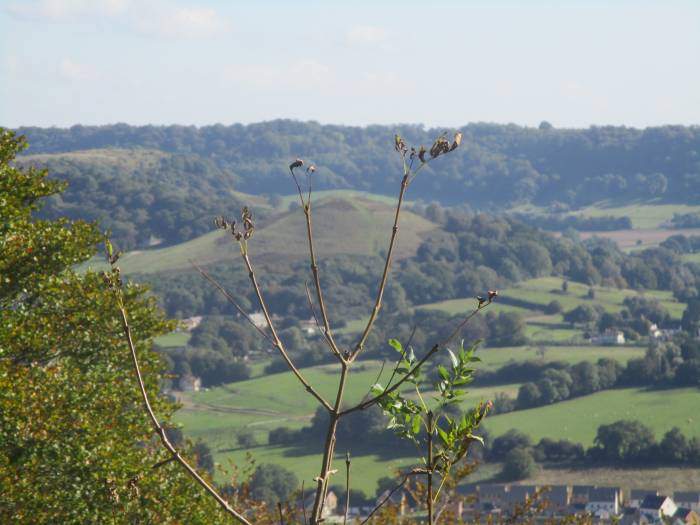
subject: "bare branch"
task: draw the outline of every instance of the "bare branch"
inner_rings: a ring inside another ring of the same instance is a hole
[[[273,339],[258,326],[252,319],[248,313],[244,311],[242,307],[238,304],[231,294],[216,280],[205,270],[195,263],[190,260],[190,264],[207,280],[219,290],[224,296],[251,325],[269,342],[274,345]]]
[[[308,285],[308,281],[305,281],[305,290],[309,307],[319,332],[323,334],[326,342],[329,347],[336,355],[341,356],[335,352],[333,344],[324,330],[321,326],[314,307],[313,305],[313,301],[311,297],[311,293]]]
[[[350,356],[348,360],[353,361],[361,351],[377,317],[382,304],[383,295],[387,281],[392,260],[392,256],[399,228],[398,224],[400,216],[401,208],[409,181],[409,173],[404,161],[404,176],[401,183],[401,187],[397,203],[392,231],[383,271],[373,309],[366,326],[360,338]]]
[[[393,392],[409,379],[430,357],[438,351],[440,347],[443,347],[450,343],[459,333],[462,328],[478,313],[492,303],[493,296],[486,302],[482,303],[461,321],[449,336],[441,342],[434,345],[397,383],[392,386],[387,385],[387,388],[381,393],[374,397],[355,406],[345,410],[339,414],[342,416],[358,410],[362,410],[374,404],[387,395]]]
[[[248,255],[247,251],[242,249],[241,252],[245,264],[258,301],[273,339],[273,343],[278,350],[290,369],[309,393],[319,401],[327,410],[332,411],[332,407],[311,385],[303,376],[291,360],[281,340],[280,339],[274,326],[255,274],[252,264]]]
[[[375,507],[369,514],[359,525],[363,525],[368,522],[375,513],[383,506],[388,502],[393,495],[405,485],[408,480],[415,473],[410,472],[405,474],[401,482],[391,490],[387,496],[375,506]]]
[[[338,357],[341,362],[345,360],[333,337],[328,315],[323,296],[314,245],[311,212],[311,203],[310,198],[303,208],[305,216],[311,269],[322,321],[324,326],[324,334],[328,342],[333,353]]]
[[[145,409],[151,421],[153,428],[158,435],[163,445],[177,462],[194,478],[197,483],[201,486],[218,502],[222,509],[239,522],[248,525],[252,524],[242,514],[238,512],[205,480],[204,480],[170,442],[166,434],[166,430],[159,422],[151,406],[142,375],[136,350],[133,341],[130,327],[128,323],[127,313],[121,298],[121,290],[117,292],[121,317],[122,328],[131,353],[134,368]]]
[[[350,469],[351,463],[349,450],[346,454],[346,497],[344,514],[343,525],[346,525],[349,511],[350,493]]]
[[[306,514],[305,499],[305,492],[304,481],[302,478],[301,490],[300,494],[301,502],[301,507],[304,525],[306,525],[308,522]]]
[[[380,394],[368,400],[358,404],[341,412],[340,415],[343,416],[358,410],[362,410],[376,403],[382,398],[396,390],[414,374],[432,355],[438,351],[440,345],[436,344],[396,383],[392,386],[387,388]]]
[[[320,475],[316,478],[317,484],[316,494],[311,519],[312,524],[317,524],[321,518],[322,512],[330,475],[334,473],[331,469],[336,438],[336,434],[338,422],[342,414],[340,411],[340,406],[342,402],[348,374],[348,363],[341,361],[341,372],[334,406],[329,415],[330,419],[324,447],[324,451]]]

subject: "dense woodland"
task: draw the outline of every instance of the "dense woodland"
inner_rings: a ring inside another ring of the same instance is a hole
[[[385,311],[369,341],[367,356],[387,357],[391,351],[384,342],[393,337],[407,340],[414,329],[413,341],[418,349],[445,335],[435,327],[453,327],[461,318],[437,311],[415,309],[419,305],[442,299],[474,297],[489,289],[501,287],[532,277],[558,275],[580,282],[639,289],[671,289],[678,299],[689,304],[681,323],[688,333],[696,333],[700,325],[700,265],[682,262],[678,255],[698,240],[676,235],[662,246],[633,254],[624,254],[613,243],[595,239],[583,242],[551,236],[511,219],[480,215],[468,216],[447,210],[444,216],[446,227],[425,241],[415,257],[399,262],[385,296]],[[246,377],[245,356],[265,351],[259,337],[210,284],[194,271],[151,274],[133,277],[150,283],[169,315],[180,317],[206,315],[204,322],[194,330],[187,352],[169,351],[175,370],[182,373],[192,371],[210,385]],[[310,338],[302,333],[298,320],[311,318],[303,283],[308,277],[308,267],[301,262],[279,273],[271,271],[262,276],[270,309],[278,317],[281,337],[301,365],[312,365],[327,361],[329,357],[318,335]],[[564,313],[564,320],[593,334],[612,329],[622,331],[631,342],[646,336],[652,323],[662,327],[676,327],[665,308],[653,297],[628,297],[619,313],[604,312],[594,301],[564,312],[560,304],[550,304],[544,309],[549,313]],[[346,321],[360,318],[366,312],[366,299],[376,284],[378,261],[372,258],[334,257],[321,264],[331,314],[341,329]],[[516,346],[526,344],[524,319],[518,313],[488,313],[473,319],[462,333],[467,340],[484,339],[488,346]],[[234,261],[211,267],[211,274],[229,289],[235,291],[242,306],[250,311],[255,310],[255,301],[245,273],[240,265]],[[535,303],[503,297],[498,300],[535,310],[543,308]],[[284,363],[274,362],[269,371],[284,371]],[[338,340],[352,339],[341,334]]]
[[[74,214],[78,206],[99,214],[118,240],[130,248],[147,244],[154,237],[169,243],[190,239],[206,229],[209,217],[221,212],[224,204],[232,204],[231,190],[272,196],[289,193],[283,167],[296,156],[312,159],[320,168],[313,177],[315,189],[355,189],[393,196],[399,167],[388,143],[397,130],[411,143],[429,145],[438,131],[417,126],[370,126],[364,128],[282,120],[247,125],[192,127],[135,127],[122,124],[96,127],[75,126],[68,129],[22,128],[32,146],[29,154],[73,152],[98,148],[136,149],[153,159],[137,171],[127,162],[112,164],[106,170],[103,158],[37,159],[40,163],[48,161],[52,174],[73,183],[73,187],[45,210],[49,217],[59,213]],[[413,198],[450,205],[465,204],[482,211],[497,211],[516,205],[532,203],[560,212],[607,198],[626,203],[641,199],[657,199],[664,202],[697,203],[700,198],[700,128],[675,126],[641,129],[618,127],[594,127],[579,130],[556,129],[544,122],[537,129],[511,125],[471,124],[462,128],[465,143],[447,164],[434,171],[429,165],[412,190]],[[610,229],[609,221],[604,225],[592,229]]]

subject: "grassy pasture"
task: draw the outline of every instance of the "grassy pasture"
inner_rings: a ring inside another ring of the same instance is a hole
[[[556,277],[544,277],[525,281],[503,291],[501,295],[530,301],[544,306],[550,301],[555,299],[560,301],[566,310],[587,302],[601,304],[607,311],[619,311],[622,307],[623,302],[626,297],[641,295],[657,299],[667,308],[672,317],[680,319],[685,308],[684,304],[677,301],[671,291],[661,290],[648,290],[641,292],[629,289],[622,289],[594,286],[595,298],[592,300],[587,298],[589,286],[581,283],[569,281],[567,294],[560,294],[563,279]]]
[[[700,253],[694,253],[692,254],[686,254],[682,256],[682,259],[687,262],[691,262],[695,263],[700,264]]]
[[[295,447],[267,446],[267,434],[271,429],[281,426],[296,429],[307,425],[317,406],[316,402],[307,395],[291,372],[265,375],[205,391],[181,395],[182,408],[176,413],[175,420],[182,425],[185,432],[191,438],[205,440],[213,450],[216,461],[224,465],[229,461],[244,462],[246,451],[237,449],[235,437],[237,431],[243,428],[252,429],[260,445],[249,450],[258,462],[273,462],[298,471],[307,479],[316,473],[319,457],[314,452],[320,449],[320,444],[308,444],[308,452]],[[379,477],[392,474],[397,467],[410,464],[414,458],[387,459],[375,451],[354,450],[352,455],[357,460],[358,484],[368,492],[373,492],[376,481]],[[644,348],[622,347],[549,347],[544,356],[545,361],[562,360],[572,363],[609,357],[624,361],[643,354]],[[494,369],[512,360],[539,359],[535,348],[519,347],[515,348],[485,348],[479,351],[481,369]],[[348,403],[361,399],[366,392],[367,387],[375,381],[381,364],[377,361],[367,361],[350,377],[347,390]],[[301,370],[306,378],[327,397],[335,390],[337,378],[335,374],[336,365],[324,365]],[[500,391],[515,396],[520,385],[516,384],[470,388],[465,401],[465,406],[472,406],[479,401],[491,399]],[[517,414],[493,417],[498,429],[516,424],[498,418]],[[380,382],[387,381],[390,369],[387,364]],[[530,417],[538,421],[541,416],[528,411]],[[549,410],[557,405],[534,410]]]
[[[676,301],[671,292],[654,290],[640,292],[633,290],[594,286],[595,299],[587,298],[589,286],[585,284],[569,281],[567,294],[561,291],[563,279],[558,277],[544,277],[525,281],[499,292],[501,298],[510,298],[535,305],[537,310],[498,302],[492,303],[485,312],[518,312],[526,317],[526,336],[535,343],[539,341],[554,342],[575,341],[582,338],[582,332],[564,322],[561,314],[551,315],[544,315],[543,310],[551,302],[555,300],[561,303],[564,311],[570,310],[581,304],[599,304],[608,312],[619,312],[623,307],[623,302],[625,298],[640,294],[657,299],[669,312],[672,318],[680,320],[686,304]],[[416,308],[440,310],[452,315],[465,314],[474,308],[476,301],[472,298],[461,298],[420,305]],[[353,322],[344,329],[349,332],[357,327]]]
[[[667,238],[676,235],[696,236],[700,234],[700,228],[676,229],[652,228],[646,229],[618,230],[603,232],[581,232],[580,235],[582,239],[594,237],[598,237],[610,239],[616,243],[620,249],[627,252],[644,249],[657,246]]]
[[[381,201],[358,198],[353,199],[327,198],[315,203],[313,216],[316,250],[319,258],[340,254],[357,255],[374,255],[385,249],[388,242],[393,221],[393,209]],[[205,265],[220,261],[236,261],[240,254],[237,245],[226,232],[212,231],[189,241],[165,248],[132,251],[124,255],[120,261],[120,266],[125,273],[150,273],[162,271],[190,269],[190,259]],[[284,260],[289,261],[307,256],[306,226],[300,210],[284,213],[272,219],[258,229],[249,244],[253,261],[278,260],[284,253]],[[414,255],[425,234],[437,228],[435,224],[409,211],[402,213],[402,234],[396,243],[395,254],[398,259]],[[94,268],[103,269],[102,263],[94,261],[88,265]]]
[[[487,426],[492,435],[499,435],[511,428],[515,428],[529,435],[535,440],[545,437],[564,438],[583,443],[586,447],[592,444],[599,424],[608,424],[621,419],[631,419],[638,420],[649,426],[659,439],[673,426],[679,427],[687,437],[700,436],[700,415],[697,408],[700,404],[700,389],[690,388],[666,390],[647,390],[635,388],[628,388],[605,391],[543,407],[489,417]]]
[[[660,226],[671,219],[675,213],[695,213],[700,211],[700,206],[696,206],[683,204],[664,204],[652,201],[641,202],[629,205],[620,206],[611,201],[602,201],[573,212],[570,214],[588,217],[594,217],[607,216],[620,217],[627,216],[631,219],[634,229],[649,229],[656,228]]]
[[[534,477],[527,480],[527,483],[533,483],[541,485],[548,485],[563,484],[572,485],[585,483],[603,486],[619,486],[629,493],[629,489],[640,488],[658,489],[662,494],[667,494],[681,490],[693,490],[700,486],[700,468],[690,468],[665,467],[663,468],[606,468],[572,469],[550,468],[540,469]]]
[[[155,342],[158,346],[166,348],[173,347],[184,347],[188,343],[191,336],[189,332],[172,332],[172,333],[163,335],[156,338]]]

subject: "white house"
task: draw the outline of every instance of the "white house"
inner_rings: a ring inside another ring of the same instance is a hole
[[[191,331],[198,327],[201,323],[203,318],[202,316],[195,316],[187,318],[180,321],[177,331],[181,329],[187,332]]]
[[[654,496],[650,495],[645,497],[640,506],[640,514],[646,517],[651,522],[655,522],[659,523],[664,521],[664,517],[669,518],[675,514],[677,510],[677,506],[673,500],[670,497],[661,495],[659,496]]]
[[[201,388],[201,378],[191,375],[183,375],[178,382],[179,389],[182,391],[191,391],[198,392]]]
[[[623,332],[614,330],[607,330],[601,334],[596,335],[591,337],[591,341],[593,344],[606,345],[618,345],[625,344],[626,340]]]
[[[658,491],[653,489],[631,489],[628,503],[630,507],[637,509],[639,508],[643,500],[648,496],[658,496]]]
[[[603,519],[610,519],[618,515],[620,511],[620,489],[615,487],[596,487],[589,492],[589,499],[584,510],[591,513],[598,518]]]

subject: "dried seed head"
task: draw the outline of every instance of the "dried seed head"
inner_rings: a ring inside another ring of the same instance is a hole
[[[214,218],[214,224],[216,228],[225,230],[228,229],[230,225],[228,221],[222,216],[218,216]]]
[[[289,166],[290,171],[294,171],[293,170],[302,166],[303,166],[304,162],[302,159],[297,158],[294,162],[292,162]]]
[[[421,145],[418,154],[418,156],[421,162],[424,163],[426,162],[425,155],[427,152],[427,151],[423,145]]]
[[[311,164],[313,165],[309,165],[306,170],[307,174],[311,174],[315,172],[316,170],[316,169],[315,165]]]
[[[442,154],[450,151],[450,146],[449,141],[445,138],[445,134],[443,134],[436,139],[430,150],[431,158],[436,158]]]
[[[402,155],[404,155],[407,153],[408,149],[403,139],[400,135],[396,134],[395,137],[395,150]]]
[[[247,206],[242,209],[241,215],[243,222],[243,226],[244,230],[243,237],[246,240],[252,237],[254,230],[254,226],[252,214]]]
[[[498,296],[498,291],[494,290],[489,290],[488,293],[488,297],[489,301],[491,301]]]
[[[452,151],[458,147],[460,146],[462,139],[462,133],[460,132],[456,132],[454,136],[454,140],[451,146],[450,151]]]

